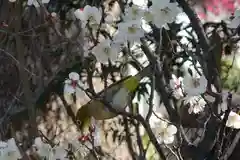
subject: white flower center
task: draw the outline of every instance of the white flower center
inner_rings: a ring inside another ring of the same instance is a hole
[[[166,8],[161,9],[161,12],[165,14],[165,15],[169,13],[170,12],[171,12],[170,8],[168,7],[164,7]]]
[[[94,23],[96,22],[95,18],[93,14],[89,14],[88,16],[88,20],[91,22],[95,22]]]
[[[192,80],[192,84],[194,88],[196,88],[200,86],[200,79],[199,78],[195,78]]]
[[[133,26],[128,27],[128,33],[132,34],[136,34],[137,30],[136,25],[131,25]]]
[[[132,10],[132,14],[135,16],[137,16],[139,13],[138,9],[134,8]]]
[[[110,48],[109,47],[105,47],[104,46],[103,51],[106,55],[110,55]]]
[[[150,12],[146,11],[145,13],[144,11],[144,16],[147,21],[152,21],[153,20],[153,16]]]

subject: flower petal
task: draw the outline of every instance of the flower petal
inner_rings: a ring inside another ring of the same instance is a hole
[[[230,28],[237,28],[239,25],[240,17],[235,17],[237,18],[234,18],[228,26]]]
[[[83,11],[82,11],[79,9],[77,9],[74,13],[75,17],[80,20],[84,21],[84,15]]]
[[[177,128],[173,125],[169,125],[167,128],[167,133],[171,135],[178,133],[177,132]]]
[[[168,123],[162,120],[161,120],[156,124],[157,128],[157,129],[159,133],[164,132],[164,130],[168,127]]]
[[[65,84],[64,87],[64,94],[71,94],[75,93],[76,90],[70,85],[69,84]]]
[[[72,82],[72,80],[68,79],[67,79],[63,82],[66,84],[71,84]]]
[[[58,146],[56,147],[51,151],[53,152],[52,157],[53,159],[66,160],[65,156],[66,157],[67,156],[67,152],[62,146]]]
[[[234,123],[233,127],[236,129],[240,129],[240,121],[238,121]]]
[[[71,72],[69,75],[70,80],[77,81],[81,78],[80,77],[79,74],[75,72]]]
[[[5,148],[9,145],[5,142],[3,141],[0,141],[0,148]]]
[[[95,126],[94,139],[94,146],[97,147],[95,146],[100,146],[101,144],[101,133],[100,129],[96,124]]]
[[[83,90],[78,87],[77,87],[75,91],[76,91],[76,96],[79,97],[84,97],[86,94]]]
[[[14,138],[12,138],[7,141],[8,145],[8,150],[10,151],[14,151],[15,152],[16,151],[17,153],[17,150],[20,155],[19,151],[18,146],[17,148],[16,142]]]
[[[163,141],[165,145],[166,144],[170,144],[174,142],[174,136],[167,136],[169,137],[165,137]]]
[[[37,145],[35,146],[40,148],[43,144],[42,139],[40,137],[36,137],[38,138],[35,138],[34,145]]]

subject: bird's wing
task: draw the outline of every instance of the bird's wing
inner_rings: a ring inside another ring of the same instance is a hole
[[[88,109],[90,116],[94,117],[97,120],[101,120],[110,119],[116,117],[116,114],[113,113],[108,110],[107,107],[104,106],[103,103],[97,100],[94,100],[90,103],[89,104]]]

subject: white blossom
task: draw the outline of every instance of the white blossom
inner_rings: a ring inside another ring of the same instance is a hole
[[[184,104],[189,104],[189,106],[188,113],[190,114],[194,113],[192,114],[197,114],[203,111],[205,107],[206,103],[206,101],[200,96],[193,96],[189,97],[187,96],[184,101]]]
[[[147,8],[148,2],[148,0],[132,0],[132,3],[137,6],[142,8],[143,9]]]
[[[104,20],[106,24],[111,24],[115,22],[116,21],[115,17],[114,17],[110,14],[108,14],[104,19]]]
[[[226,124],[227,127],[235,128],[236,129],[240,129],[240,115],[232,111],[229,113],[229,114]],[[223,119],[224,118],[224,114],[221,118]]]
[[[133,42],[137,42],[141,40],[139,39],[144,36],[144,32],[141,27],[141,21],[137,20],[133,20],[131,21],[120,23],[118,25],[118,31],[115,37],[114,36],[114,41],[117,41],[124,42],[128,41],[133,44]],[[121,40],[118,39],[122,38],[121,39]]]
[[[166,23],[172,23],[175,19],[177,15],[181,12],[177,5],[177,3],[170,3],[169,0],[160,0],[162,1],[156,0],[152,0],[152,6],[150,8],[150,12],[155,16],[151,17],[153,18],[152,22],[159,28],[165,25],[166,27]]]
[[[82,21],[83,25],[83,27],[82,25],[83,29],[88,22],[89,26],[95,29],[97,28],[101,21],[102,15],[102,11],[97,8],[93,6],[86,5],[83,9],[77,9],[74,13],[77,19],[80,19]]]
[[[39,156],[44,157],[48,157],[50,156],[50,152],[52,147],[48,144],[43,142],[41,138],[42,137],[38,137],[36,138],[35,139],[34,144],[35,148],[36,146],[37,152],[39,155]]]
[[[179,99],[185,95],[183,95],[182,84],[183,78],[181,77],[177,78],[173,73],[172,75],[172,79],[170,81],[170,86],[173,90],[173,96],[178,99]]]
[[[121,48],[121,47],[125,45],[127,40],[126,35],[124,34],[127,34],[122,31],[121,31],[118,30],[114,33],[113,38],[112,46],[118,50],[119,52]]]
[[[55,12],[51,12],[51,17],[55,17],[53,18],[57,17],[57,13]]]
[[[101,42],[96,46],[92,49],[92,52],[96,58],[98,62],[105,63],[106,63],[109,61],[107,60],[116,61],[118,57],[118,52],[115,48],[111,46],[111,41],[108,39],[105,40]]]
[[[75,148],[73,149],[78,150],[81,145],[81,144],[78,139],[81,134],[80,132],[70,132],[72,133],[68,133],[66,136],[66,140],[64,142],[64,146],[68,147],[69,143],[70,144]]]
[[[0,141],[0,156],[1,158],[6,156],[7,154],[7,150],[8,144],[6,142],[2,141]]]
[[[184,91],[185,92],[190,96],[196,96],[205,92],[206,91],[207,83],[207,78],[206,80],[205,76],[196,75],[192,77],[191,76],[187,76],[183,77],[183,81]]]
[[[84,17],[84,14],[83,9],[79,9],[75,10],[74,14],[76,18],[83,21]]]
[[[189,18],[188,17],[185,12],[183,12],[179,14],[176,16],[176,23],[178,24],[182,24],[181,27],[181,29],[183,29],[189,25],[191,23]]]
[[[34,146],[36,147],[38,155],[44,158],[51,159],[68,160],[67,156],[67,152],[63,146],[57,146],[51,147],[51,145],[47,143],[44,143],[41,138],[42,137],[36,137],[35,140]]]
[[[19,150],[17,146],[14,138],[9,139],[7,142],[5,142],[1,141],[0,144],[0,159],[7,160],[12,160],[21,159],[22,157]]]
[[[125,16],[123,18],[125,21],[130,20],[130,21],[133,20],[139,20],[143,17],[144,13],[145,12],[136,5],[132,5],[131,7],[127,7],[125,10]]]
[[[162,113],[156,111],[152,111],[154,112],[151,116],[149,120],[149,123],[152,129],[154,129],[160,125],[158,124],[162,121],[163,117]],[[146,116],[148,112],[148,110],[145,110],[146,112],[144,116],[146,119]]]
[[[234,17],[231,21],[229,25],[228,23],[228,27],[231,28],[237,28],[239,26],[240,22],[240,9],[236,9],[238,10],[235,10]]]
[[[69,75],[69,79],[65,80],[64,90],[64,94],[72,94],[77,93],[75,94],[80,96],[84,93],[80,87],[82,87],[85,85],[80,81],[80,77],[79,74],[75,72],[71,72]]]
[[[54,159],[59,160],[69,160],[69,158],[67,158],[67,152],[63,146],[57,146],[53,148],[52,148],[50,152],[51,156],[51,159],[56,160]]]
[[[152,28],[147,21],[143,18],[141,20],[141,26],[143,30],[147,33],[148,33],[152,32]]]
[[[154,132],[158,139],[159,144],[160,143],[169,144],[173,143],[174,139],[174,136],[177,132],[177,128],[173,125],[169,125],[166,121],[160,120],[159,121],[157,124],[155,129],[153,129]]]
[[[40,6],[37,0],[28,0],[27,5],[32,6],[30,5],[34,5],[37,9],[37,7],[41,7]],[[47,4],[51,1],[49,0],[40,0],[40,2],[42,2],[43,4]]]

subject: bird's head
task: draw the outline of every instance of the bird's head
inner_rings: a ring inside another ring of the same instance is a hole
[[[91,118],[88,107],[88,104],[83,105],[79,110],[78,110],[75,118],[77,123],[78,127],[82,133],[87,133],[89,132],[89,128],[91,125]]]

